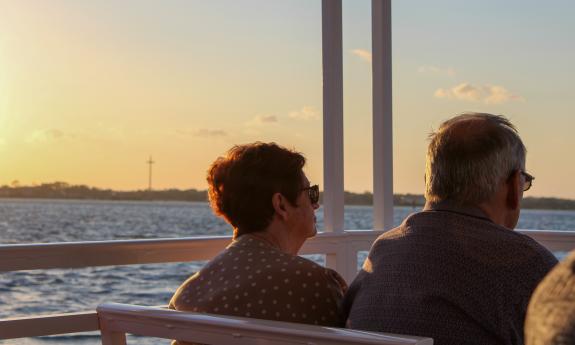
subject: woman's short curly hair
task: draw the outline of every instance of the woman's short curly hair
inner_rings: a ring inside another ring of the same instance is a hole
[[[235,146],[228,151],[226,157],[219,157],[211,166],[208,172],[207,179],[209,186],[209,199],[212,209],[216,214],[225,218],[234,228],[234,238],[246,233],[262,231],[269,225],[275,212],[272,203],[272,196],[278,192],[285,196],[290,203],[295,206],[297,198],[303,187],[302,170],[306,160],[302,154],[285,148],[273,143],[257,143]]]

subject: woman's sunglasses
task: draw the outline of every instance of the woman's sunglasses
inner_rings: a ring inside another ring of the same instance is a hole
[[[314,204],[318,204],[319,202],[319,195],[320,197],[319,189],[319,185],[314,185],[304,188],[300,189],[303,191],[308,191],[308,195],[311,203]]]

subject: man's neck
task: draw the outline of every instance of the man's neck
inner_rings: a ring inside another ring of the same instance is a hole
[[[512,220],[517,217],[515,217],[501,205],[496,205],[489,203],[483,203],[478,206],[486,213],[493,222],[508,229],[513,230],[516,224],[516,220]]]
[[[479,218],[496,223],[492,218],[482,207],[473,205],[462,205],[458,203],[454,202],[450,200],[444,200],[437,202],[426,202],[424,209],[425,210],[445,211],[450,212],[466,215],[477,218]]]
[[[505,211],[504,205],[499,205],[491,201],[482,203],[478,205],[462,205],[449,200],[445,200],[438,202],[427,202],[423,210],[438,210],[449,211],[467,215],[488,220],[498,225],[511,229],[508,217]]]

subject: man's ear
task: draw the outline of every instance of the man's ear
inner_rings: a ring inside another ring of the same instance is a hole
[[[272,204],[276,215],[285,221],[288,218],[288,214],[286,204],[288,202],[286,198],[280,193],[274,193],[272,197]]]
[[[507,187],[506,204],[510,209],[514,210],[520,207],[520,201],[522,194],[522,187],[521,174],[519,170],[517,170],[511,175],[507,181]]]

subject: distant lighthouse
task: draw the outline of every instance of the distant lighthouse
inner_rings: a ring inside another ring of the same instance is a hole
[[[150,156],[148,161],[146,162],[149,166],[149,168],[148,191],[152,191],[152,166],[155,162],[152,160],[152,156]]]

